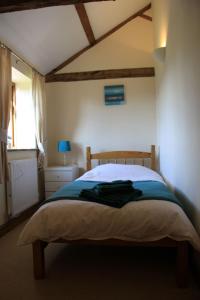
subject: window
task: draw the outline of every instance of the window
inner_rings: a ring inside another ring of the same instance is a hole
[[[10,113],[10,121],[8,131],[8,149],[31,149],[36,148],[35,132],[35,128],[34,107],[32,97],[32,80],[16,69],[12,67],[12,103]]]

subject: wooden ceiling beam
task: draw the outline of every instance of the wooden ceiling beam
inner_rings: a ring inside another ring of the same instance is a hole
[[[116,26],[110,30],[105,34],[100,37],[100,38],[96,40],[96,43],[99,43],[100,42],[112,34],[120,29],[128,23],[133,20],[139,16],[140,16],[145,12],[151,8],[151,3],[149,3],[149,4],[140,10],[135,13],[131,16]]]
[[[140,16],[145,12],[151,8],[151,3],[148,4],[148,5],[141,9],[125,20],[113,28],[96,40],[94,44],[88,46],[82,49],[69,58],[57,67],[55,68],[47,74],[47,76],[53,74],[57,72],[66,66],[77,58],[84,53],[102,41],[108,37],[121,28],[129,22],[136,18],[136,17]]]
[[[52,70],[52,71],[45,75],[47,76],[55,73],[63,68],[67,65],[69,64],[77,58],[82,54],[88,50],[92,47],[94,46],[92,45],[88,45],[90,46],[87,46],[76,53],[70,57],[65,61],[57,67]]]
[[[69,73],[53,74],[46,76],[46,82],[70,82],[74,81],[95,80],[104,79],[125,78],[146,77],[151,77],[155,76],[155,72],[153,67],[148,67],[144,68],[140,68],[122,69],[102,70],[94,71],[83,72]]]
[[[114,0],[40,0],[36,1],[32,0],[28,1],[24,0],[1,0],[0,3],[0,13],[5,13],[18,11],[29,10],[47,7],[53,6],[70,5],[85,3],[97,2],[104,1],[116,1]]]
[[[76,4],[75,7],[77,12],[82,25],[87,37],[90,44],[90,45],[94,45],[96,42],[92,28],[90,24],[89,20],[84,4],[78,3],[80,4]]]
[[[140,16],[140,17],[149,21],[152,21],[152,17],[144,14],[143,14],[141,15]]]

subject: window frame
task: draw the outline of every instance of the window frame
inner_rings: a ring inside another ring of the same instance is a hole
[[[13,81],[12,84],[12,96],[11,107],[10,112],[11,116],[12,138],[11,144],[12,148],[15,148],[15,129],[16,113],[16,85]]]

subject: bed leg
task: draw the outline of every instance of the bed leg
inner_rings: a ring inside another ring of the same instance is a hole
[[[177,249],[176,268],[176,279],[178,287],[182,288],[186,288],[188,284],[188,266],[189,268],[188,261],[188,243],[186,242],[180,242],[178,246],[177,245]]]
[[[36,240],[32,245],[33,253],[33,264],[34,278],[38,280],[39,279],[43,279],[45,276],[45,264],[44,249],[46,246],[48,244],[40,240]]]

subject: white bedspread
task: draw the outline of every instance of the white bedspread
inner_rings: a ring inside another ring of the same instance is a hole
[[[96,203],[90,202],[85,202],[77,200],[60,200],[48,203],[40,207],[38,211],[33,215],[26,225],[21,234],[18,243],[21,245],[29,244],[39,239],[49,242],[60,238],[68,240],[83,239],[91,239],[95,240],[110,239],[117,239],[140,242],[149,241],[155,241],[167,237],[171,238],[178,241],[186,240],[190,242],[196,250],[200,250],[200,239],[192,224],[182,209],[177,204],[166,201],[158,200],[146,200],[135,202],[130,202],[121,208],[114,208]],[[87,173],[78,179],[85,180],[100,180],[103,170],[99,166],[97,169]],[[157,180],[162,181],[162,178],[156,173],[150,170],[145,170],[147,173],[145,178],[144,172],[140,180]],[[112,172],[108,172],[109,181],[118,180],[118,173],[111,176],[113,169],[111,165]],[[142,172],[141,168],[136,168],[134,172]],[[119,178],[125,178],[125,174]]]

